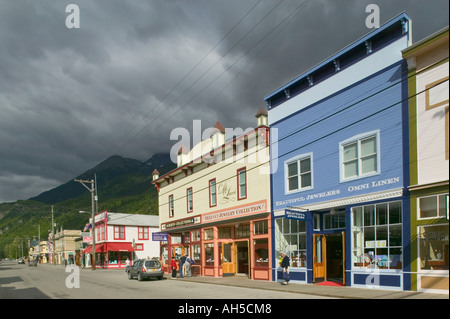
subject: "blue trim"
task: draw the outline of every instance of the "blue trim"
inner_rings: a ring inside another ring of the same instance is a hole
[[[292,85],[298,82],[303,78],[304,78],[328,64],[333,62],[333,60],[339,60],[339,57],[355,48],[370,39],[383,32],[390,27],[400,22],[405,20],[409,22],[410,19],[406,13],[402,13],[389,21],[379,28],[372,31],[358,40],[354,42],[322,62],[308,71],[302,74],[289,82],[288,83],[272,93],[266,96],[264,99],[266,101],[274,96],[279,93],[283,91]],[[408,30],[407,35],[409,35],[410,30]]]

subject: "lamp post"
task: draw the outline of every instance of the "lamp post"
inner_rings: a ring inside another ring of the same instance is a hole
[[[95,270],[95,219],[94,200],[96,196],[94,195],[95,189],[94,184],[95,184],[94,180],[79,180],[75,179],[74,181],[81,183],[83,186],[91,192],[91,203],[92,209],[91,216],[92,220],[91,224],[92,232],[92,256],[91,260],[92,266],[92,270]],[[91,188],[88,187],[85,183],[91,184]]]

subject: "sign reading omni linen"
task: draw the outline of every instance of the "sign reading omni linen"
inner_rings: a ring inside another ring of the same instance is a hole
[[[267,212],[267,204],[265,200],[264,201],[258,202],[248,205],[233,208],[213,213],[207,214],[202,216],[202,222],[209,222],[239,217],[252,214],[257,213]]]

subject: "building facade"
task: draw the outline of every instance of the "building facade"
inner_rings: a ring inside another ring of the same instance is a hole
[[[69,259],[72,264],[73,264],[75,260],[75,240],[81,236],[81,230],[61,230],[55,234],[55,256],[56,264],[63,264],[69,263]]]
[[[273,280],[282,278],[278,259],[283,251],[290,257],[292,282],[410,290],[410,260],[409,251],[410,227],[408,188],[409,182],[408,140],[407,68],[401,52],[411,44],[409,17],[403,13],[345,48],[266,97],[271,135],[277,134],[277,141],[271,140],[272,194]]]
[[[271,249],[270,186],[267,112],[262,108],[256,116],[258,125],[255,129],[242,130],[234,129],[225,129],[219,121],[212,130],[212,135],[190,148],[180,146],[177,158],[177,168],[161,177],[156,171],[153,182],[159,193],[159,221],[162,234],[167,234],[166,241],[161,242],[161,255],[166,271],[170,271],[170,263],[173,258],[178,262],[182,256],[189,255],[196,263],[192,266],[195,275],[221,277],[225,276],[244,275],[256,280],[271,280]]]
[[[126,214],[103,211],[95,216],[95,239],[96,267],[112,269],[117,268],[125,268],[127,263],[127,258],[131,262],[137,259],[159,256],[159,242],[152,241],[152,233],[159,231],[158,216],[135,214]],[[92,249],[92,241],[89,246],[83,252],[85,256],[86,267],[92,267],[91,257]],[[92,218],[89,218],[89,225],[92,225]],[[91,238],[93,232],[91,228]]]
[[[403,51],[403,57],[408,62],[409,77],[409,97],[410,157],[410,171],[411,175],[409,189],[411,193],[411,222],[412,290],[449,293],[449,210],[448,206],[449,186],[449,60],[449,32],[448,26]]]

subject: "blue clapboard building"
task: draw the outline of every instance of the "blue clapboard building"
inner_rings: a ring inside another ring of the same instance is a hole
[[[402,13],[275,91],[266,97],[271,135],[272,200],[273,280],[282,280],[279,256],[284,251],[291,261],[290,274],[291,282],[404,290],[409,290],[410,258],[409,254],[410,226],[408,190],[408,112],[407,69],[401,52],[411,44],[409,16]]]

